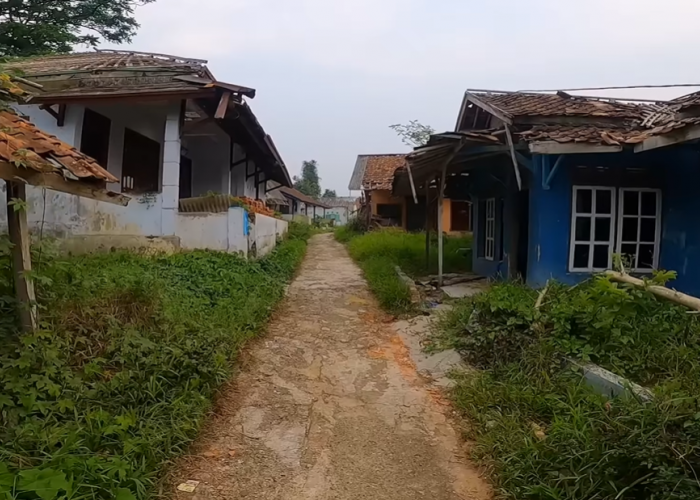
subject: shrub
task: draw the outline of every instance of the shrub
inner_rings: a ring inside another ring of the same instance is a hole
[[[696,315],[690,315],[681,307],[661,301],[646,291],[614,284],[602,277],[572,288],[551,284],[540,308],[535,308],[537,293],[520,284],[494,285],[487,293],[462,302],[438,322],[443,343],[456,347],[473,363],[486,371],[459,377],[454,393],[455,403],[469,421],[476,456],[493,468],[495,481],[505,498],[564,499],[569,500],[659,498],[689,499],[700,498],[700,483],[696,480],[700,471],[700,397],[697,361],[700,354],[700,324]],[[565,356],[592,361],[640,382],[654,384],[655,400],[646,404],[630,396],[609,400],[592,392],[579,375],[564,363]]]
[[[182,452],[196,435],[217,387],[230,376],[232,363],[242,344],[261,331],[303,256],[306,247],[303,239],[290,239],[261,261],[247,262],[234,255],[203,251],[152,257],[122,253],[84,256],[50,262],[37,285],[41,311],[41,330],[21,336],[3,326],[0,359],[0,489],[8,498],[116,498],[124,500],[147,497],[166,463]]]

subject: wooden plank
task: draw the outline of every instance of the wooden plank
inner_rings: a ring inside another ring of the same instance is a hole
[[[513,164],[517,183],[518,191],[522,191],[522,181],[519,169],[518,161],[515,152],[515,148],[510,128],[507,124],[505,127],[508,143],[510,150],[511,157]]]
[[[9,181],[7,185],[7,206],[8,228],[10,240],[13,246],[12,250],[13,260],[13,273],[16,295],[18,301],[21,324],[23,332],[30,332],[35,330],[37,325],[37,319],[36,300],[33,281],[28,276],[31,271],[30,237],[28,227],[26,208],[26,185],[20,181]],[[15,201],[22,203],[22,207],[15,206]]]
[[[418,202],[416,190],[414,181],[409,161],[406,161],[406,165],[409,177],[410,185],[415,205],[419,203]]]
[[[512,119],[505,114],[500,110],[488,104],[473,94],[467,91],[468,100],[472,102],[484,110],[500,119],[502,121],[507,124],[512,125]]]
[[[214,116],[215,119],[221,119],[225,118],[231,96],[231,92],[224,92],[221,97]]]
[[[123,206],[127,206],[131,198],[118,193],[109,192],[105,189],[98,187],[93,187],[85,182],[68,180],[56,173],[40,173],[28,168],[20,167],[18,168],[11,164],[0,162],[0,178],[9,181],[19,181],[30,185],[44,187],[63,192]]]
[[[610,145],[603,145],[584,143],[561,143],[554,141],[541,141],[530,143],[529,149],[532,154],[577,154],[600,153],[616,153],[622,151],[622,146]]]
[[[686,127],[681,129],[667,134],[650,137],[641,143],[636,145],[634,149],[635,153],[638,153],[659,148],[700,139],[700,125],[694,125],[696,126]]]

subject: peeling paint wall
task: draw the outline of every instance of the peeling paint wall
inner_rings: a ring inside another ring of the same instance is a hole
[[[276,246],[278,239],[280,239],[287,233],[288,227],[288,222],[259,214],[255,214],[255,218],[254,222],[251,226],[251,235],[250,240],[251,252],[257,257],[262,257],[270,253]]]
[[[203,213],[179,214],[177,220],[177,227],[176,234],[180,239],[180,244],[181,248],[190,250],[199,249],[203,249],[223,251],[228,251],[229,244],[228,223],[228,212],[215,214]]]

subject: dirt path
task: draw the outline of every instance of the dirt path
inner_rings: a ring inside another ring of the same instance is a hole
[[[465,458],[463,446],[445,414],[451,411],[437,390],[428,385],[417,373],[408,349],[377,307],[359,269],[330,234],[313,237],[299,276],[290,287],[288,297],[269,326],[267,335],[252,347],[234,385],[223,394],[217,410],[191,455],[177,469],[175,482],[201,481],[194,493],[176,492],[177,500],[244,499],[310,500],[315,499],[385,499],[482,500],[490,498],[489,487]]]

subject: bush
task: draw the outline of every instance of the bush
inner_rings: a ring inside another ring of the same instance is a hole
[[[363,233],[358,233],[349,225],[336,229],[335,236],[337,240],[348,245],[348,249],[351,256],[363,270],[371,288],[382,306],[389,312],[396,314],[408,312],[411,307],[411,296],[409,288],[401,280],[394,269],[397,265],[408,274],[416,277],[437,271],[437,246],[436,241],[432,244],[430,266],[426,268],[425,257],[425,235],[409,233],[396,229],[386,229]],[[471,247],[471,238],[461,238],[445,237],[445,272],[467,271],[471,269],[471,261],[468,253],[463,251]]]
[[[61,496],[80,498],[146,498],[168,461],[185,450],[197,433],[217,387],[229,377],[233,360],[243,344],[262,329],[305,253],[305,241],[291,238],[261,261],[247,262],[234,255],[204,251],[152,257],[123,253],[84,256],[51,262],[37,282],[41,313],[41,329],[34,334],[18,335],[3,324],[0,370],[0,491],[10,498],[50,500]],[[7,288],[6,278],[0,288]]]
[[[700,444],[699,368],[696,361],[700,354],[700,323],[696,315],[689,315],[684,308],[662,301],[646,291],[614,284],[601,277],[573,288],[551,284],[540,308],[535,308],[537,293],[520,284],[494,285],[487,293],[462,302],[438,322],[443,343],[456,347],[471,362],[486,371],[459,378],[454,394],[456,403],[472,425],[476,456],[495,469],[495,480],[505,498],[570,499],[700,498]],[[592,392],[579,375],[563,362],[566,356],[594,362],[643,384],[653,384],[655,399],[648,404],[628,396],[610,401]]]

